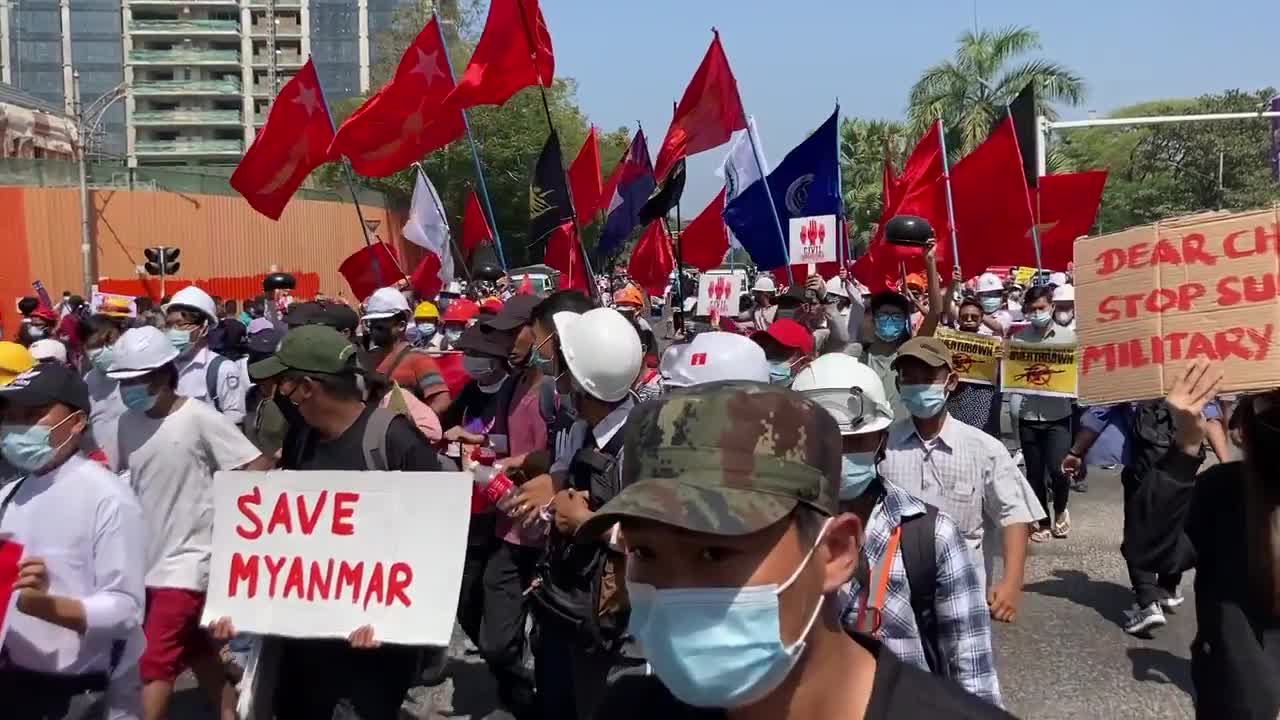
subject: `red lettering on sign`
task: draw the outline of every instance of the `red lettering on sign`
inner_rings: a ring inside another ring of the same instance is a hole
[[[304,598],[304,575],[301,558],[295,556],[289,564],[289,569],[285,583],[282,592],[282,597],[289,598],[291,590],[298,599]]]
[[[288,501],[288,497],[286,493],[281,493],[278,497],[266,530],[267,534],[273,534],[277,527],[283,526],[285,533],[292,533],[292,518]]]
[[[383,566],[382,562],[375,562],[369,581],[364,594],[363,608],[367,610],[370,602],[375,596],[379,605],[384,601],[384,589]]]
[[[247,583],[248,587],[246,595],[250,599],[256,595],[258,582],[258,555],[251,555],[247,557],[236,551],[231,556],[228,590],[228,596],[235,597],[241,581]]]
[[[354,492],[336,492],[334,496],[334,505],[331,531],[334,535],[347,536],[354,534],[354,527],[351,521],[354,513],[354,505],[359,501],[360,495]]]
[[[1191,339],[1187,352],[1188,359],[1194,359],[1201,356],[1209,358],[1211,360],[1218,360],[1213,341],[1202,333],[1193,333]]]
[[[1204,235],[1199,233],[1190,233],[1182,238],[1182,252],[1184,261],[1187,265],[1198,264],[1209,266],[1216,266],[1216,258],[1204,250],[1206,239]]]
[[[1232,259],[1236,259],[1253,255],[1258,254],[1264,250],[1256,244],[1256,239],[1253,244],[1249,244],[1246,236],[1248,231],[1240,230],[1228,234],[1224,239],[1223,244],[1225,256]]]
[[[1100,314],[1098,321],[1102,323],[1113,321],[1121,317],[1132,318],[1138,317],[1141,312],[1160,314],[1174,310],[1185,312],[1191,310],[1193,302],[1207,294],[1203,283],[1193,282],[1180,285],[1175,288],[1159,288],[1150,291],[1123,295],[1113,295],[1105,297],[1099,304],[1098,310]]]
[[[282,557],[277,559],[270,556],[264,556],[263,559],[270,577],[269,582],[268,595],[273,598],[276,594],[277,582],[279,574],[286,562],[286,558]]]
[[[406,592],[413,579],[413,569],[405,562],[396,562],[390,566],[387,588],[387,605],[389,606],[396,600],[408,609],[413,603]]]
[[[316,527],[321,513],[324,507],[328,495],[328,491],[321,491],[312,512],[309,516],[306,511],[306,500],[304,495],[298,495],[296,499],[297,509],[300,529],[304,535],[311,535]]]
[[[1248,327],[1234,327],[1212,332],[1171,332],[1167,334],[1094,345],[1085,345],[1082,349],[1081,374],[1085,375],[1098,370],[1110,372],[1120,368],[1137,368],[1165,362],[1204,357],[1215,360],[1234,358],[1251,361],[1267,360],[1272,344],[1274,325],[1268,324],[1260,328]]]
[[[248,540],[254,540],[261,536],[263,528],[262,523],[256,512],[256,507],[261,504],[261,493],[258,487],[254,486],[252,492],[240,495],[237,499],[237,506],[242,515],[252,523],[251,527],[247,529],[241,525],[237,524],[236,533],[241,537]]]
[[[329,558],[322,574],[319,563],[313,562],[310,567],[306,599],[313,602],[318,595],[321,600],[328,600],[332,585],[335,561]]]
[[[1205,239],[1203,235],[1196,233],[1186,235],[1176,246],[1173,241],[1162,239],[1153,245],[1147,242],[1136,243],[1125,249],[1109,248],[1104,250],[1096,256],[1095,261],[1099,263],[1098,276],[1106,276],[1126,268],[1154,267],[1160,265],[1183,265],[1202,264],[1212,266],[1216,264],[1216,258],[1204,251]]]
[[[344,585],[350,587],[353,603],[358,603],[360,598],[360,587],[362,583],[364,567],[364,562],[349,564],[345,561],[341,561],[339,565],[337,586],[334,600],[341,599]]]

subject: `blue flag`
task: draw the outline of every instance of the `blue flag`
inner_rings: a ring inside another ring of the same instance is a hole
[[[769,207],[769,196],[762,181],[756,181],[729,203],[723,214],[723,219],[758,267],[764,270],[773,270],[787,265],[789,222],[790,218],[820,215],[842,215],[837,134],[838,108],[821,126],[799,145],[792,149],[766,179],[781,223],[781,228]]]
[[[603,195],[607,199],[606,219],[597,243],[596,252],[598,258],[605,259],[621,245],[639,223],[639,214],[655,187],[655,177],[645,137],[641,129],[636,135],[626,153],[615,168],[605,185]]]

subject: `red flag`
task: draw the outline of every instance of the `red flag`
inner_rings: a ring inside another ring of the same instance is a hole
[[[714,148],[728,142],[733,132],[748,127],[735,79],[720,42],[718,32],[714,32],[713,40],[701,64],[691,80],[675,112],[675,116],[663,142],[656,161],[655,178],[660,182],[671,168],[680,158]]]
[[[441,258],[434,253],[429,251],[424,253],[421,260],[409,278],[411,287],[416,291],[419,297],[426,298],[432,298],[436,296],[444,285],[439,275],[441,268]]]
[[[447,351],[431,354],[452,397],[458,398],[470,379],[463,365],[463,352]]]
[[[527,274],[525,274],[517,291],[517,294],[526,295],[532,295],[536,293],[532,283],[531,276]]]
[[[600,208],[602,192],[602,186],[596,130],[593,124],[583,145],[567,172],[575,210],[581,224],[589,224],[596,213]]]
[[[681,250],[686,264],[705,272],[719,266],[723,262],[729,243],[725,225],[722,216],[725,204],[726,190],[722,189],[716,198],[686,226],[680,235]]]
[[[544,254],[545,264],[558,270],[561,274],[560,289],[578,289],[589,295],[593,293],[588,277],[584,261],[573,223],[567,222],[556,227],[548,237]]]
[[[319,165],[330,159],[328,149],[334,137],[332,121],[312,62],[308,60],[295,77],[285,84],[271,105],[267,121],[238,164],[229,182],[257,211],[274,220],[278,220],[288,202],[306,177]]]
[[[383,241],[363,247],[344,260],[338,269],[348,283],[356,299],[362,301],[379,288],[393,284],[400,279],[393,249]]]
[[[1001,122],[987,139],[958,163],[951,172],[953,200],[961,266],[969,276],[981,273],[989,265],[1018,264],[1017,259],[1031,258],[1030,265],[1034,265],[1034,247],[1030,232],[1032,221],[1025,175],[1012,121],[1007,118]]]
[[[628,268],[629,277],[652,296],[660,296],[664,293],[671,272],[675,265],[670,238],[661,218],[651,222],[631,252]]]
[[[482,104],[501,105],[520,89],[534,85],[551,86],[554,75],[554,57],[551,38],[537,0],[492,0],[484,29],[469,64],[454,90],[446,100],[446,107],[459,110]],[[530,37],[535,49],[530,49]]]
[[[492,233],[485,216],[480,206],[478,198],[474,190],[469,192],[465,206],[462,224],[462,252],[465,257],[469,258],[473,250],[485,242],[492,240]]]
[[[441,112],[441,104],[454,87],[453,81],[437,25],[438,19],[432,18],[405,51],[391,80],[350,115],[339,129],[330,147],[330,154],[347,156],[356,172],[369,177],[382,177],[401,170],[426,155],[460,138],[466,129],[460,112]]]
[[[1064,270],[1073,259],[1074,242],[1078,237],[1089,234],[1093,226],[1107,179],[1107,170],[1040,176],[1038,191],[1038,205],[1040,242],[1043,267],[1054,270]],[[1034,266],[1034,256],[1030,261],[1018,263]]]

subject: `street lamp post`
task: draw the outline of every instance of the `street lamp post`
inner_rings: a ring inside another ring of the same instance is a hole
[[[73,94],[78,126],[77,149],[79,181],[79,195],[81,222],[82,284],[83,296],[87,298],[91,295],[94,282],[94,250],[90,225],[89,198],[87,178],[87,157],[85,135],[86,131],[85,118],[81,104],[80,75],[78,70],[73,72]]]

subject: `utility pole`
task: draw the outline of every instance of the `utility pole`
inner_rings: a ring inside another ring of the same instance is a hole
[[[81,230],[82,278],[83,297],[89,297],[92,293],[92,287],[94,283],[94,266],[95,254],[90,223],[90,201],[88,188],[87,171],[86,124],[80,89],[80,75],[77,69],[73,74],[73,99],[77,122],[77,133],[76,152],[78,159],[79,194]]]

